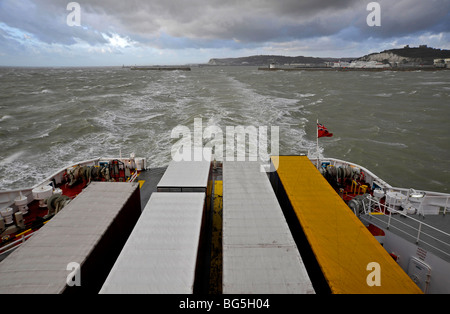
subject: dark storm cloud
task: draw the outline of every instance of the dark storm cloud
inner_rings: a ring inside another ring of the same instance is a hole
[[[358,0],[248,0],[231,1],[221,0],[169,0],[165,1],[131,0],[101,0],[77,1],[82,9],[81,21],[83,27],[70,27],[66,25],[67,12],[66,7],[69,1],[53,0],[0,0],[0,21],[8,25],[30,33],[45,43],[59,43],[69,45],[81,40],[93,45],[107,42],[102,34],[117,33],[130,38],[138,42],[163,48],[168,47],[182,48],[187,47],[214,47],[236,43],[243,46],[267,42],[280,42],[340,34],[353,34],[348,40],[360,40],[371,37],[380,38],[390,38],[425,32],[450,32],[449,24],[450,0],[433,0],[429,1],[417,0],[381,0],[381,27],[369,27],[366,22],[366,18],[369,13],[365,8],[370,1]]]
[[[431,0],[427,1],[413,0],[392,1],[388,0],[379,1],[381,8],[381,27],[369,28],[366,27],[365,21],[359,21],[357,26],[366,33],[376,37],[385,38],[389,38],[412,35],[419,33],[430,32],[450,32],[449,18],[450,10],[450,1],[444,0]]]
[[[103,1],[89,1],[89,9],[93,12],[102,12],[115,17],[128,32],[150,37],[162,32],[174,37],[186,37],[191,39],[230,40],[239,41],[243,43],[262,42],[269,40],[281,40],[289,38],[298,38],[335,33],[337,28],[345,27],[347,16],[352,14],[350,8],[357,3],[361,4],[361,0],[336,0],[332,1],[316,0],[309,0],[305,1],[291,0],[276,1],[270,0],[246,1],[225,1],[221,0],[199,1],[174,0],[170,1],[133,1],[129,2],[117,1],[109,1],[107,7]]]
[[[378,1],[381,7],[382,26],[377,28],[369,27],[366,22],[368,1],[360,0],[281,0],[276,1],[270,0],[231,1],[215,0],[206,1],[200,0],[189,1],[183,0],[159,1],[107,1],[94,0],[89,2],[89,9],[93,12],[105,12],[109,16],[114,16],[128,32],[148,36],[153,36],[161,31],[173,37],[185,37],[190,39],[235,40],[244,43],[288,40],[335,34],[348,27],[357,27],[363,35],[387,38],[431,30],[440,25],[443,31],[449,31],[447,19],[450,9],[450,0],[401,0],[397,1],[387,0]]]
[[[52,44],[57,43],[69,45],[75,43],[78,38],[90,43],[105,43],[106,41],[100,33],[94,30],[90,30],[79,27],[69,27],[66,22],[67,15],[71,12],[66,10],[67,2],[46,1],[44,0],[40,1],[22,0],[18,1],[10,0],[2,0],[0,3],[0,22],[4,23],[9,26],[16,28],[24,32],[31,34],[39,40],[45,43]]]

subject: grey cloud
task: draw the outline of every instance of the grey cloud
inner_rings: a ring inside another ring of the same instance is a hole
[[[367,25],[366,18],[369,13],[365,8],[370,1],[352,0],[283,0],[279,1],[267,0],[231,1],[216,0],[204,1],[199,0],[189,1],[183,0],[161,1],[107,1],[94,0],[88,3],[92,11],[104,12],[120,21],[122,28],[131,34],[136,33],[143,37],[152,37],[163,32],[174,37],[185,37],[191,40],[201,39],[204,44],[206,40],[237,40],[243,44],[248,43],[297,39],[336,34],[348,27],[356,27],[362,37],[371,36],[385,38],[414,33],[431,29],[438,24],[442,26],[450,9],[450,1],[444,0],[423,1],[419,0],[380,0],[382,15],[382,27],[372,28]],[[448,24],[445,31],[449,31]]]
[[[69,45],[75,43],[77,38],[93,44],[106,42],[102,35],[97,31],[93,29],[78,27],[71,27],[66,24],[67,15],[71,12],[66,9],[67,3],[61,2],[40,0],[35,3],[30,1],[25,1],[3,0],[0,12],[0,21],[11,27],[19,29],[32,35],[44,43],[51,44],[57,43]]]
[[[336,0],[332,1],[318,0],[309,0],[305,1],[291,0],[275,1],[271,0],[235,1],[214,0],[210,1],[187,1],[183,0],[161,1],[133,1],[129,2],[117,1],[108,1],[107,5],[101,1],[97,0],[88,2],[90,10],[98,12],[106,12],[110,15],[116,17],[129,32],[143,35],[163,31],[172,36],[207,39],[235,39],[243,41],[263,41],[286,35],[300,37],[311,32],[297,32],[303,25],[306,29],[316,27],[323,32],[323,25],[316,25],[314,21],[321,23],[325,15],[335,11],[344,11],[359,0]],[[328,33],[335,30],[335,25],[330,24]]]
[[[450,11],[450,1],[444,0],[433,0],[429,1],[411,0],[402,0],[398,1],[384,0],[379,1],[381,8],[381,27],[368,27],[365,20],[366,16],[361,17],[355,21],[355,26],[359,28],[364,35],[381,38],[391,38],[412,35],[422,32],[450,32],[450,25],[448,22]]]
[[[450,28],[448,20],[450,9],[450,0],[433,0],[429,1],[417,0],[380,0],[382,23],[381,27],[367,27],[366,18],[369,13],[366,9],[369,0],[242,0],[189,0],[148,1],[144,0],[102,0],[78,1],[82,8],[82,24],[85,28],[69,27],[65,24],[67,3],[56,0],[23,1],[2,0],[9,5],[5,10],[0,10],[0,21],[32,33],[41,40],[48,43],[73,44],[76,37],[92,44],[104,43],[105,40],[101,34],[114,32],[148,45],[185,47],[214,47],[233,42],[248,46],[269,41],[278,42],[334,35],[350,28],[353,32],[343,32],[357,37],[348,40],[357,40],[370,37],[387,38],[432,30],[449,32]]]

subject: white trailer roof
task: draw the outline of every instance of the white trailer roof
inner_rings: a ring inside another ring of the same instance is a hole
[[[77,262],[83,270],[83,264],[98,245],[102,238],[113,223],[128,200],[138,188],[138,184],[103,182],[91,182],[89,186],[76,198],[66,206],[62,210],[20,247],[0,263],[0,294],[35,293],[56,294],[64,292],[67,286],[67,276],[74,270],[67,265]],[[81,275],[80,282],[82,288],[84,281]]]
[[[103,286],[100,293],[139,293],[162,294],[188,294],[193,293],[193,288],[205,197],[205,193],[153,193],[134,229],[117,260]]]
[[[158,191],[172,191],[176,192],[189,191],[201,191],[199,190],[191,190],[194,188],[200,188],[206,191],[211,163],[210,151],[204,153],[209,158],[205,158],[202,154],[202,161],[196,161],[195,160],[187,161],[183,160],[179,161],[172,160],[157,186]]]
[[[260,293],[264,294],[287,293],[315,293],[300,255],[266,173],[260,171],[260,164],[256,162],[225,162],[223,164],[223,294],[239,294]]]

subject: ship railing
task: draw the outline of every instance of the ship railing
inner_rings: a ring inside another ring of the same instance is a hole
[[[450,258],[450,234],[442,230],[424,222],[422,218],[418,219],[412,215],[407,213],[403,210],[399,210],[385,204],[380,203],[380,201],[369,195],[367,195],[367,201],[363,203],[363,214],[367,221],[373,222],[380,227],[398,232],[406,236],[417,244],[422,244],[427,247],[437,251],[445,256],[445,257]],[[413,215],[418,217],[425,217],[423,216]]]
[[[19,247],[27,240],[32,236],[33,236],[35,232],[24,235],[22,235],[16,240],[10,243],[9,243],[1,248],[0,257],[0,261],[2,261],[6,256]]]
[[[364,181],[368,184],[373,188],[377,187],[382,188],[387,188],[389,189],[393,187],[378,176],[368,169],[358,164],[340,159],[323,157],[324,156],[318,155],[313,151],[308,151],[308,157],[315,166],[320,165],[324,163],[327,164],[328,162],[331,166],[338,167],[350,166],[359,169],[364,175]]]
[[[133,183],[136,179],[138,175],[138,173],[136,170],[130,178],[128,182]]]
[[[399,192],[406,196],[409,200],[412,192],[423,195],[420,199],[420,205],[418,209],[418,214],[422,215],[426,215],[427,212],[426,208],[431,206],[432,207],[437,208],[441,207],[444,215],[450,210],[450,194],[446,193],[437,192],[424,190],[418,190],[403,188],[393,187],[388,190]]]
[[[55,172],[51,175],[47,177],[42,181],[30,187],[22,189],[16,189],[4,191],[0,191],[0,208],[5,208],[13,206],[16,198],[22,193],[22,195],[28,198],[28,202],[32,202],[32,190],[38,187],[47,185],[52,182],[61,183],[63,176],[67,169],[77,166],[93,166],[98,164],[103,161],[109,162],[113,160],[118,159],[111,157],[98,157],[96,158],[90,159],[78,162],[61,168]],[[140,162],[142,170],[146,168],[146,160],[143,158],[133,156],[129,158],[119,158],[123,162],[127,165],[137,168],[137,163]]]

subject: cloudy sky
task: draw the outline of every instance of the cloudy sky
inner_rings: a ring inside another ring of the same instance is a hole
[[[0,65],[55,66],[100,66],[205,63],[211,58],[236,57],[255,55],[270,55],[333,57],[356,57],[387,49],[424,44],[435,48],[450,49],[450,0],[379,0],[381,26],[368,26],[367,17],[373,11],[367,10],[368,0],[78,0],[80,26],[68,24],[76,23],[76,9],[67,9],[70,0],[0,0]]]

